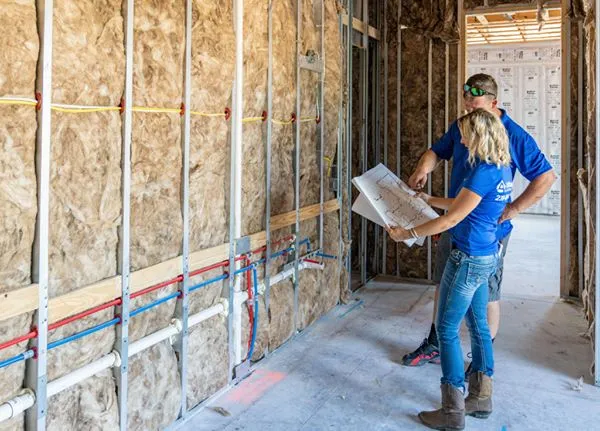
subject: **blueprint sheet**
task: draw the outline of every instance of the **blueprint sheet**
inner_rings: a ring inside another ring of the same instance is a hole
[[[405,229],[411,229],[439,216],[424,200],[414,197],[415,193],[382,163],[358,177],[351,180],[360,193],[353,205],[352,210],[366,218],[381,226],[399,226]],[[416,243],[421,246],[424,244],[424,237],[417,240],[413,239],[404,241],[409,247]]]

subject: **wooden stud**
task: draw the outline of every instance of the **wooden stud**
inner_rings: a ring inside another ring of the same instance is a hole
[[[49,300],[49,322],[53,323],[78,313],[107,302],[120,296],[121,292],[121,276],[116,276],[98,282],[55,298]],[[130,284],[130,293],[135,293],[148,287],[181,275],[182,263],[181,255],[166,261],[131,273]],[[1,295],[0,306],[0,321],[37,310],[38,298],[38,286],[34,284]],[[191,269],[198,269],[227,259],[229,252],[229,242],[215,247],[190,253],[189,264]],[[292,211],[272,217],[271,226],[272,232],[295,224],[296,211]],[[300,213],[300,222],[319,216],[320,204],[315,204],[303,208]],[[250,235],[251,248],[256,249],[266,244],[266,231]],[[339,210],[338,200],[334,199],[324,203],[324,215]]]
[[[571,96],[569,77],[571,61],[570,21],[567,14],[568,5],[563,5],[563,20],[561,43],[562,52],[561,65],[562,82],[561,122],[561,205],[560,276],[560,296],[564,298],[569,297],[570,293],[569,274],[571,256],[570,255],[570,226],[571,222],[570,211],[570,126],[570,118]]]

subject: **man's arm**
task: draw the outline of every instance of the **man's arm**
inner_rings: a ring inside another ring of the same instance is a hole
[[[533,180],[516,200],[506,206],[504,211],[499,221],[499,223],[515,218],[520,213],[526,210],[540,201],[543,196],[548,192],[557,178],[552,169],[540,175]]]
[[[460,141],[460,134],[456,121],[450,126],[449,130],[422,155],[414,172],[409,179],[408,184],[411,188],[417,190],[423,188],[427,182],[428,176],[436,167],[441,160],[450,160],[453,154],[454,145]]]
[[[409,179],[408,182],[409,187],[416,189],[420,189],[424,187],[427,181],[428,174],[432,172],[435,168],[440,160],[436,153],[430,149],[422,155],[414,172]]]

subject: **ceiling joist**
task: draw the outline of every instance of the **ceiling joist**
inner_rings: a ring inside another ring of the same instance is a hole
[[[467,17],[467,44],[490,44],[513,43],[536,41],[545,41],[560,40],[561,36],[561,21],[560,10],[549,10],[549,18],[540,26],[537,20],[537,15],[535,10],[522,10],[520,11],[506,11],[502,13],[480,13],[471,15]]]

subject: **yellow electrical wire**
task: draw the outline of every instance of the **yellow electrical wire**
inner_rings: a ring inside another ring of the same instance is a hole
[[[193,115],[204,117],[224,117],[227,115],[224,113],[208,113],[197,111],[190,111],[190,114]]]
[[[326,156],[324,156],[324,158],[327,162],[328,163],[327,176],[329,177],[331,176],[332,164],[332,159]]]
[[[20,105],[33,106],[37,106],[37,102],[31,101],[18,100],[0,99],[0,104],[5,105]]]
[[[117,106],[96,107],[74,106],[64,105],[66,106],[51,106],[52,111],[67,113],[88,113],[108,111],[120,111],[124,108]],[[142,107],[140,106],[134,106],[131,111],[136,112],[163,113],[182,113],[181,108]],[[14,105],[37,106],[38,102],[36,101],[31,101],[15,99],[0,99],[0,105]],[[197,111],[191,111],[190,114],[193,115],[205,117],[226,117],[227,113],[208,113]],[[262,117],[248,118],[243,122],[262,121]]]
[[[242,123],[243,123],[262,122],[264,119],[261,115],[261,117],[252,117],[244,118],[242,119]]]
[[[64,106],[52,106],[51,108],[53,111],[65,113],[88,113],[108,111],[120,111],[123,109],[118,106],[94,107],[75,106],[70,107]],[[181,114],[181,108],[142,107],[140,106],[135,106],[131,108],[133,112],[166,113],[176,113]],[[38,102],[34,101],[0,99],[0,104],[5,105],[16,105],[37,106]],[[203,117],[226,117],[227,113],[209,113],[198,111],[190,111],[191,115]],[[242,119],[242,123],[262,122],[266,119],[262,117],[248,117]],[[283,120],[272,119],[273,124],[282,125],[290,125],[294,123],[293,119],[282,121]],[[298,122],[309,122],[316,121],[314,117],[303,117]]]
[[[135,112],[142,112],[163,113],[176,113],[180,114],[181,112],[181,108],[170,108],[148,107],[144,107],[134,106],[136,107],[132,107],[132,111]]]
[[[272,121],[274,124],[281,125],[291,125],[293,122],[293,120],[282,121],[280,120],[272,119]]]
[[[83,108],[85,107],[77,108],[66,108],[62,107],[52,106],[51,108],[53,111],[67,113],[90,113],[94,112],[113,111],[120,111],[121,107],[97,107]]]

